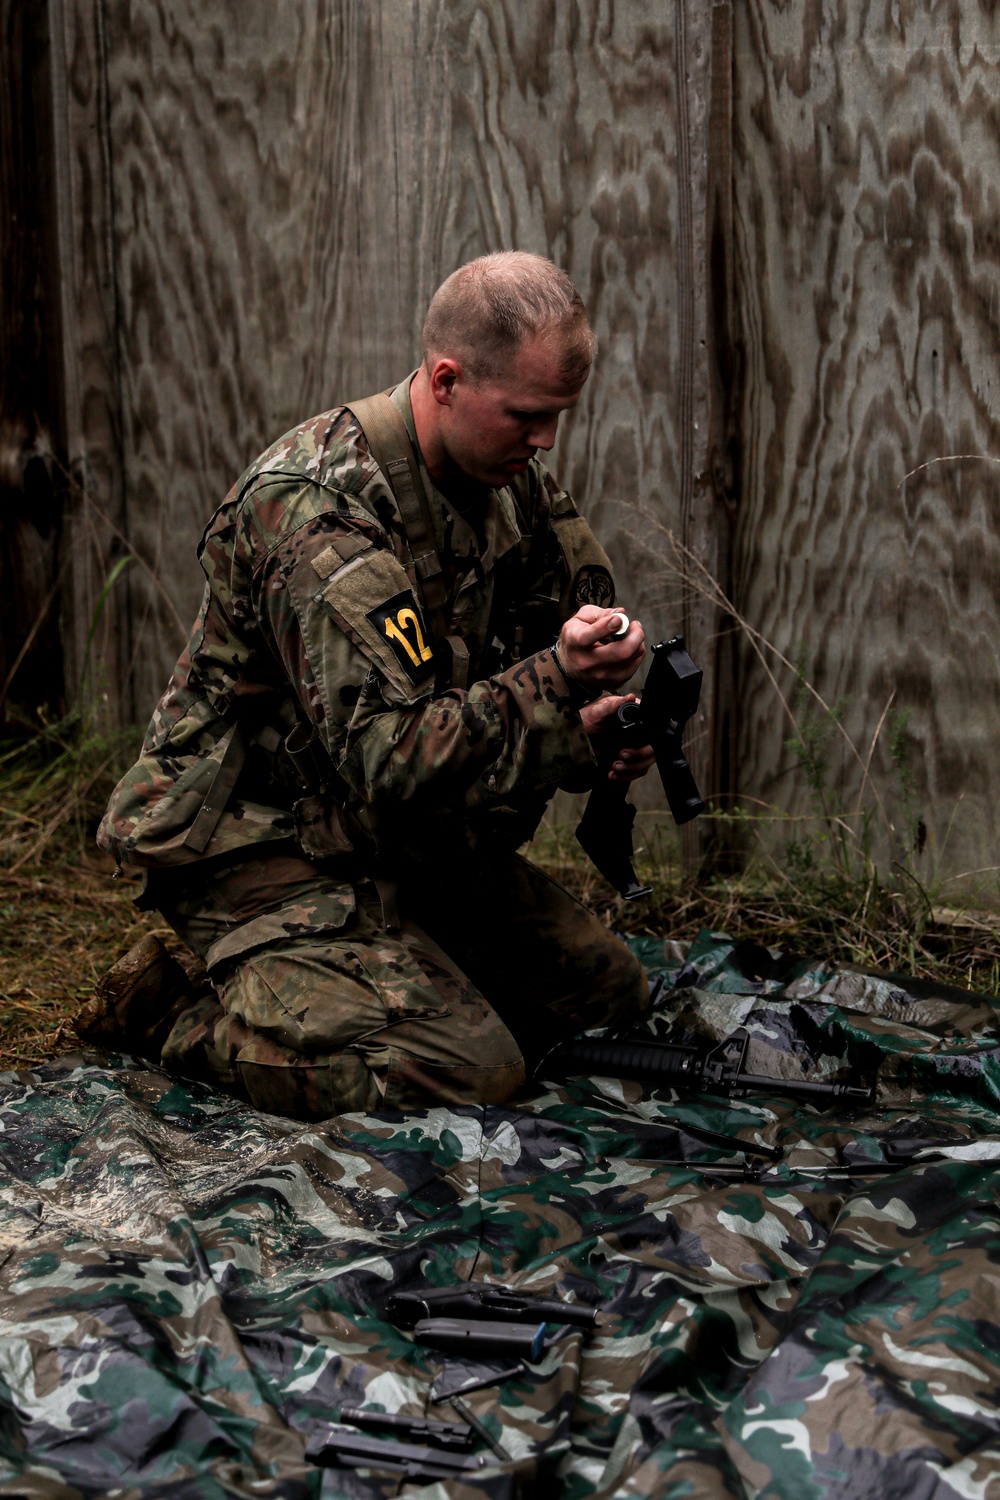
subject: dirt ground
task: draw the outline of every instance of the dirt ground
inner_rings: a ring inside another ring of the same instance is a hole
[[[794,903],[784,890],[747,889],[732,881],[699,887],[663,886],[651,902],[631,905],[617,898],[570,841],[558,840],[528,852],[614,929],[692,939],[703,926],[722,930],[800,954],[915,974],[991,994],[998,989],[1000,938],[996,914],[942,913],[913,923],[891,898],[883,898],[878,913],[865,907],[864,919],[821,895]],[[30,866],[0,871],[0,1069],[25,1068],[79,1045],[66,1023],[89,996],[101,974],[146,933],[157,933],[183,962],[187,952],[157,914],[139,912],[132,903],[141,886],[138,874],[115,879],[113,861],[96,850],[89,827],[84,838],[65,839]]]
[[[32,872],[0,873],[0,1068],[24,1068],[77,1045],[65,1022],[92,993],[97,978],[111,963],[147,932],[170,933],[156,914],[139,913],[131,903],[139,888],[139,878],[113,880],[113,862],[95,855],[71,864],[61,862]]]

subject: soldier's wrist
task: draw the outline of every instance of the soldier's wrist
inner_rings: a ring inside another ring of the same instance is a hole
[[[556,665],[567,685],[569,691],[571,707],[578,709],[600,697],[604,691],[603,686],[592,686],[574,677],[568,672],[558,647],[558,642],[554,642],[550,648],[551,654]]]

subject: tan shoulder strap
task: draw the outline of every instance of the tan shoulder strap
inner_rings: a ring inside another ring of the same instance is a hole
[[[432,517],[415,452],[401,414],[386,392],[345,403],[362,428],[372,455],[392,489],[406,534],[413,565],[406,567],[416,594],[426,609],[430,630],[435,640],[446,643],[446,685],[463,688],[468,685],[468,651],[460,637],[446,635],[446,613],[447,595],[442,566],[435,543]]]
[[[246,761],[247,749],[240,725],[236,722],[230,732],[230,736],[221,760],[217,764],[201,807],[184,840],[184,845],[200,854],[204,852],[216,829]]]
[[[401,414],[387,394],[380,393],[346,403],[361,426],[373,457],[390,484],[403,522],[418,584],[417,591],[428,612],[431,629],[436,638],[443,634],[446,594],[442,568],[435,544],[432,519],[416,456]]]

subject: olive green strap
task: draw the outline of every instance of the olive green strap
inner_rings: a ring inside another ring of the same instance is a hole
[[[386,393],[380,394],[345,403],[362,428],[372,455],[390,485],[401,517],[412,561],[406,568],[416,595],[425,608],[432,637],[444,648],[438,659],[445,669],[438,679],[440,685],[461,688],[468,687],[468,650],[461,637],[446,634],[447,595],[442,565],[435,545],[433,523],[428,500],[411,440],[400,412]]]
[[[221,760],[218,764],[201,807],[184,840],[184,845],[200,854],[204,852],[215,831],[235,786],[246,759],[247,748],[238,722],[232,729],[229,740]]]
[[[416,591],[427,609],[432,632],[437,639],[444,633],[444,614],[446,595],[442,566],[436,548],[430,508],[411,441],[401,414],[387,394],[380,393],[346,404],[362,428],[372,455],[391,487],[405,530],[417,583]]]

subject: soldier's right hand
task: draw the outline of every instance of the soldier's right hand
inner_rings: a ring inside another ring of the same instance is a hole
[[[625,635],[616,639],[614,633],[622,624],[625,611],[584,604],[563,626],[557,644],[558,654],[566,675],[594,691],[619,688],[634,674],[645,655],[645,638],[643,628],[638,621],[632,620]]]

